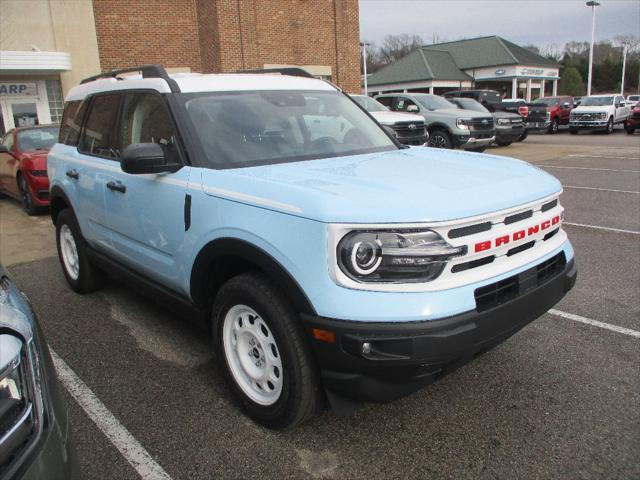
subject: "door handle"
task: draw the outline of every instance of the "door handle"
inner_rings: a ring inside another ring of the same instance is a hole
[[[107,188],[113,191],[117,191],[124,194],[126,191],[126,186],[119,182],[115,182],[111,181],[106,184]]]
[[[66,171],[66,176],[73,179],[78,179],[79,177],[79,173],[74,169]]]

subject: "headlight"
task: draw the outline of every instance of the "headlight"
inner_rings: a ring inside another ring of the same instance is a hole
[[[18,336],[8,333],[0,333],[0,467],[9,465],[15,456],[23,450],[34,436],[38,425],[38,403],[36,398],[35,391],[36,386],[32,366],[32,361],[28,344]]]
[[[454,247],[449,244],[439,235],[432,231],[407,230],[385,231],[353,231],[342,238],[337,247],[337,258],[340,269],[353,280],[366,283],[405,283],[428,282],[438,277],[449,259],[464,254],[466,247]]]
[[[607,113],[605,112],[601,112],[597,113],[597,118],[602,119],[606,119],[607,115]]]
[[[500,118],[498,119],[497,120],[497,125],[502,125],[502,126],[506,125],[510,125],[511,123],[512,122],[508,119],[504,118]]]
[[[461,129],[467,130],[469,129],[468,122],[466,119],[458,118],[457,120],[456,118],[456,123],[457,127]]]

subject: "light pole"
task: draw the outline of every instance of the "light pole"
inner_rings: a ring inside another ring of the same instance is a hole
[[[622,68],[621,89],[621,95],[625,96],[624,95],[625,72],[626,68],[626,59],[628,46],[626,42],[623,45],[623,59]]]
[[[366,50],[367,46],[371,45],[367,43],[362,42],[364,43],[359,43],[362,48],[363,65],[364,83],[364,92],[365,96],[368,96],[368,91],[367,70],[367,63]]]
[[[595,7],[600,5],[599,3],[593,0],[589,0],[591,1],[586,2],[586,5],[591,7],[592,11],[592,31],[590,47],[589,56],[588,79],[587,96],[591,96],[592,76],[593,52],[594,45],[595,27]]]

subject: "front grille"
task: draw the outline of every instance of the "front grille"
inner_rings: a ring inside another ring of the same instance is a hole
[[[535,240],[534,240],[508,250],[507,255],[509,257],[516,254],[520,253],[531,248],[536,244]]]
[[[482,232],[491,230],[492,226],[492,222],[486,222],[463,227],[451,229],[448,233],[448,238],[457,238],[471,235]]]
[[[424,123],[420,122],[398,122],[392,126],[393,130],[399,135],[406,136],[417,136],[425,134],[425,127]]]
[[[596,113],[598,112],[594,113],[580,113],[572,114],[570,118],[571,120],[580,121],[587,121],[600,120],[605,118],[607,114],[603,115],[602,113]]]
[[[529,291],[542,285],[563,272],[566,264],[566,258],[563,251],[534,267],[500,281],[476,289],[474,295],[476,302],[476,310],[479,312],[491,309],[512,300]]]
[[[541,212],[545,212],[555,207],[558,203],[558,199],[555,199],[542,205],[541,210]]]
[[[488,117],[484,118],[476,118],[465,121],[471,130],[490,130],[494,128],[494,122],[492,117]]]
[[[491,263],[495,260],[495,256],[491,255],[483,258],[467,262],[454,265],[451,269],[452,273],[456,273],[486,265]]]
[[[506,225],[518,222],[519,221],[529,218],[533,216],[533,210],[528,210],[523,212],[509,216],[505,218],[504,222]]]
[[[37,192],[37,195],[40,200],[48,200],[49,198],[49,191],[47,190],[41,190]]]

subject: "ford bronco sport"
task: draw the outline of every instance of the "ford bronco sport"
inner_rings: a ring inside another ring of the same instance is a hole
[[[89,78],[68,93],[59,143],[51,150],[48,165],[51,188],[51,211],[63,273],[72,289],[82,294],[103,286],[106,273],[120,276],[150,295],[209,327],[224,375],[241,408],[255,421],[272,428],[292,427],[313,415],[326,397],[334,408],[347,408],[360,401],[386,402],[415,391],[500,343],[553,306],[573,286],[576,276],[573,249],[562,228],[561,185],[554,177],[524,162],[501,157],[401,145],[352,100],[327,81],[281,75],[247,74],[168,74],[161,66],[142,66],[141,74],[123,79],[124,70]]]

